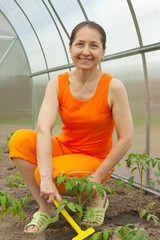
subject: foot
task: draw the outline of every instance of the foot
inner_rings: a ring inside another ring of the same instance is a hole
[[[90,201],[87,206],[89,207],[102,208],[103,208],[107,198],[106,192],[104,190],[104,198],[102,199],[100,195],[97,193],[95,195],[92,204]]]
[[[56,216],[56,211],[54,207],[53,206],[46,208],[40,207],[38,211],[38,212],[42,212],[47,214],[52,218]],[[39,230],[37,226],[33,225],[29,226],[26,228],[26,230],[27,232],[32,233],[32,232],[35,233],[33,232],[38,232]]]
[[[87,207],[86,212],[82,221],[82,225],[91,226],[99,226],[103,223],[105,215],[105,213],[108,207],[109,202],[108,201],[107,197],[106,192],[104,192],[104,196],[103,200],[96,192],[96,194],[92,203],[89,203]]]

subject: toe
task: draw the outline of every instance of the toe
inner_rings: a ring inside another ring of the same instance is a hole
[[[37,227],[33,225],[34,226],[30,226],[25,230],[28,232],[37,232],[39,230],[38,227]]]

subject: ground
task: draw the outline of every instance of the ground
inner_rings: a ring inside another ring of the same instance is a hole
[[[10,215],[5,216],[1,223],[0,230],[0,240],[29,240],[33,239],[38,240],[69,240],[76,236],[77,234],[67,222],[62,215],[57,223],[52,224],[42,233],[38,235],[32,235],[24,233],[23,230],[25,225],[30,222],[31,219],[34,212],[37,211],[37,207],[36,203],[33,198],[30,198],[28,205],[24,210],[24,214],[21,225],[18,220],[18,217],[14,217],[14,218]],[[102,226],[95,229],[97,231],[102,231],[107,228],[111,228],[114,229],[119,226],[129,224],[127,223],[135,224],[135,226],[139,227],[139,219],[137,210],[138,206],[138,199],[137,195],[139,191],[136,187],[128,191],[123,187],[116,190],[116,195],[108,194],[108,198],[110,203],[109,207],[106,213],[104,224]],[[0,168],[1,190],[7,192],[12,196],[13,196],[17,199],[26,195],[29,191],[25,188],[15,189],[17,188],[10,189],[9,185],[6,181],[6,177],[16,173],[16,170],[11,160],[9,160],[8,153],[6,146],[1,146],[2,143],[5,142],[6,134],[2,132],[2,128],[1,130],[0,149],[2,150],[2,154],[0,160]],[[144,218],[140,227],[144,227],[145,231],[149,236],[149,239],[154,240],[160,240],[160,222],[156,225],[153,220],[148,221]],[[143,204],[147,206],[147,203],[155,201],[157,203],[153,209],[152,208],[152,213],[160,218],[160,196],[149,194],[151,193],[144,193],[143,198]],[[69,211],[73,218],[76,219],[76,215]],[[74,201],[76,200],[68,197],[68,200]],[[114,235],[111,239],[118,240]],[[85,239],[91,239],[89,237]]]

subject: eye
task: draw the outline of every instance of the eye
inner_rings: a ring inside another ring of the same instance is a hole
[[[80,42],[79,42],[75,45],[77,46],[81,46],[84,45]]]
[[[97,48],[98,46],[97,45],[93,43],[94,44],[91,44],[92,49],[93,48]]]

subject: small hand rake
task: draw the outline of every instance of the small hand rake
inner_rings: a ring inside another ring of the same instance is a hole
[[[78,225],[72,218],[64,208],[61,212],[61,213],[70,224],[78,234],[76,237],[72,238],[72,240],[80,240],[84,239],[96,231],[92,228],[90,228],[84,231],[82,230],[81,229]],[[53,202],[56,207],[58,208],[59,206],[59,204],[57,200],[54,200]]]

